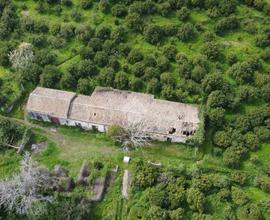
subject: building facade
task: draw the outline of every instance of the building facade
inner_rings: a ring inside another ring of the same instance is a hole
[[[181,142],[185,142],[187,138],[194,135],[199,125],[199,111],[197,106],[174,102],[156,99],[152,95],[109,88],[97,87],[94,91],[91,96],[79,95],[75,93],[52,89],[38,87],[30,94],[26,108],[28,115],[31,119],[54,123],[58,125],[75,126],[88,130],[93,129],[105,133],[109,126],[116,124],[124,127],[129,124],[143,122],[145,131],[154,139],[164,141]]]

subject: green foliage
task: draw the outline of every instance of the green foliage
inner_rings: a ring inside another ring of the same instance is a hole
[[[232,197],[232,201],[237,205],[242,206],[248,203],[250,199],[248,197],[245,192],[241,189],[233,186],[231,190]]]
[[[198,189],[194,188],[191,188],[187,190],[187,201],[189,205],[189,207],[193,210],[197,211],[201,213],[203,213],[205,209],[205,197],[203,193]]]

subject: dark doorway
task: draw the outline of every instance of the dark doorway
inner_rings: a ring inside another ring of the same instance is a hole
[[[59,125],[60,123],[59,119],[56,117],[51,117],[51,121],[55,124]]]

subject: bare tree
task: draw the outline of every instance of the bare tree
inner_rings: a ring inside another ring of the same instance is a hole
[[[18,47],[18,48],[12,51],[8,54],[9,59],[12,64],[12,67],[17,71],[26,67],[33,61],[34,57],[33,48],[32,44],[23,42]]]
[[[29,154],[27,153],[21,162],[21,166],[20,173],[16,175],[9,179],[0,182],[0,205],[8,211],[13,211],[20,215],[26,215],[30,213],[34,213],[37,214],[42,212],[43,210],[41,206],[37,206],[39,202],[52,202],[52,197],[42,194],[46,191],[50,189],[53,185],[53,179],[48,171],[37,166],[36,162],[33,162]]]
[[[142,147],[148,145],[150,140],[151,139],[149,134],[146,130],[146,126],[144,122],[142,121],[134,123],[126,123],[122,124],[123,129],[121,133],[117,136],[116,135],[115,140],[117,140],[117,142],[121,143],[124,148],[124,149],[128,149],[130,147]]]

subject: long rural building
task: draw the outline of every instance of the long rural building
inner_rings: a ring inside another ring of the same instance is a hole
[[[124,126],[133,123],[138,123],[143,122],[145,131],[149,133],[153,139],[176,142],[185,142],[188,137],[194,135],[199,125],[199,110],[197,106],[157,99],[155,99],[153,95],[119,90],[111,88],[97,87],[94,91],[91,96],[80,95],[73,92],[38,87],[30,94],[26,108],[27,112],[30,118],[43,121],[50,122],[61,125],[73,126],[77,126],[87,130],[94,129],[104,133],[111,125],[117,125]]]

